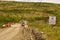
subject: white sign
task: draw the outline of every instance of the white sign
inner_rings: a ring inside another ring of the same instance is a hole
[[[49,24],[54,25],[56,24],[56,16],[49,16]]]

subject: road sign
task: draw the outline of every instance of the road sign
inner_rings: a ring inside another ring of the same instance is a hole
[[[55,25],[56,23],[56,16],[49,16],[49,24],[51,25]]]

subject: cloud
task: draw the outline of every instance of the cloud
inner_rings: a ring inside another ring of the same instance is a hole
[[[60,3],[60,0],[42,0],[43,2],[47,2],[56,3]]]
[[[16,1],[20,2],[18,1],[23,2],[48,2],[55,3],[59,3],[60,5],[60,0],[6,0],[7,1]],[[4,1],[5,1],[5,0],[4,0]]]
[[[60,3],[60,0],[16,0],[14,1],[18,1],[29,2],[47,2],[56,3]]]

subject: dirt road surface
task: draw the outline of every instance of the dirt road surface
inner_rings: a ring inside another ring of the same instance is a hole
[[[12,27],[7,28],[4,30],[0,32],[0,40],[12,40],[12,38],[18,34],[21,26],[21,25],[17,23],[11,26]]]
[[[42,40],[42,37],[41,34],[35,28],[30,28],[30,27],[28,27],[28,25],[25,25],[25,26],[21,26],[21,24],[20,23],[16,23],[14,24],[10,27],[9,28],[6,28],[3,30],[2,31],[0,30],[0,40]],[[36,33],[38,33],[36,34]],[[37,34],[39,34],[37,35]]]

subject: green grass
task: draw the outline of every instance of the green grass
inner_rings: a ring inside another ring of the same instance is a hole
[[[52,26],[47,23],[42,23],[38,22],[40,23],[36,22],[31,22],[29,25],[29,26],[38,28],[40,32],[44,32],[45,33],[47,37],[46,36],[46,40],[60,40],[60,26],[59,28],[56,24],[56,26]]]
[[[59,35],[60,31],[60,4],[46,3],[38,3],[30,2],[32,3],[28,2],[0,2],[0,29],[4,23],[13,22],[19,22],[21,20],[26,20],[30,23],[28,23],[30,27],[34,27],[38,28],[40,32],[42,31],[46,33],[47,37],[47,39],[45,40],[60,40],[60,33]],[[48,16],[50,16],[51,15],[55,15],[57,18],[57,24],[54,26],[49,25],[48,22]]]

